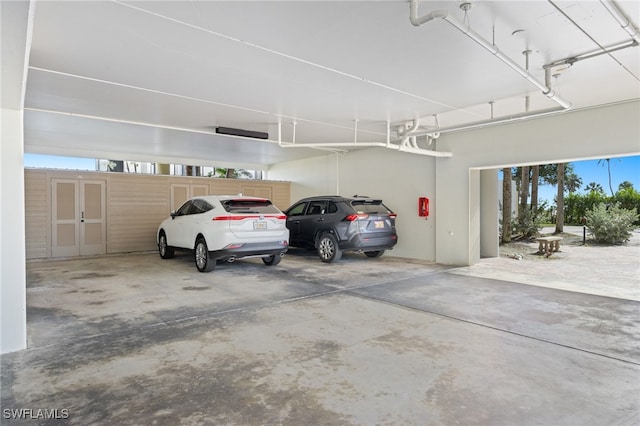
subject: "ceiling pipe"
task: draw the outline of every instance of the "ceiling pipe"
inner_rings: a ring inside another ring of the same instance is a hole
[[[418,117],[416,117],[416,118],[412,123],[411,127],[409,128],[400,135],[398,136],[402,136],[401,142],[400,145],[404,147],[409,145],[408,144],[409,138],[418,130],[420,121]]]
[[[631,47],[635,47],[640,44],[633,39],[603,48],[587,52],[574,56],[555,61],[551,63],[543,65],[543,69],[552,68],[558,66],[567,65],[571,65],[582,60],[593,58],[601,55],[608,54],[613,52]]]
[[[609,12],[620,25],[631,37],[636,43],[640,44],[640,34],[638,31],[620,9],[616,6],[614,2],[610,0],[600,0],[600,2]]]
[[[386,125],[386,145],[387,147],[391,145],[391,124],[389,120],[387,120]]]
[[[559,105],[566,110],[571,107],[571,103],[562,98],[549,87],[537,79],[527,71],[501,52],[498,48],[453,16],[451,16],[447,10],[436,10],[420,17],[418,15],[418,0],[410,0],[410,22],[415,26],[420,26],[435,19],[443,19],[491,53],[530,82],[541,90],[543,94],[554,101]]]
[[[420,148],[416,148],[408,146],[409,147],[401,147],[397,145],[392,145],[391,147],[396,149],[402,152],[404,152],[421,155],[436,157],[441,158],[450,157],[454,156],[452,152],[440,151],[428,150]]]
[[[439,133],[437,132],[421,130],[419,129],[420,123],[420,118],[416,116],[416,119],[412,121],[411,127],[407,129],[403,132],[398,135],[402,138],[400,142],[400,146],[405,147],[411,146],[416,149],[422,149],[417,142],[417,137],[422,136],[426,134],[428,135],[428,144],[431,145],[433,141],[439,137]],[[437,115],[434,115],[436,123],[436,128],[438,128],[438,122]]]
[[[398,143],[392,143],[390,135],[391,130],[390,121],[386,122],[387,132],[386,142],[358,142],[356,138],[353,142],[317,143],[292,143],[280,142],[279,146],[283,148],[299,148],[322,149],[330,149],[355,147],[380,147],[415,154],[436,157],[451,157],[453,153],[447,152],[424,149],[418,146],[416,138],[412,133],[418,130],[420,122],[419,117],[416,117],[406,131],[401,134],[402,138]],[[357,119],[356,121],[356,130],[357,128]]]
[[[509,122],[541,117],[561,113],[567,111],[564,107],[556,107],[529,113],[527,112],[495,118],[468,123],[455,126],[446,127],[438,129],[438,132],[443,134],[486,127],[499,124],[504,124]]]
[[[313,148],[317,149],[328,148],[367,147],[380,147],[415,154],[436,157],[452,157],[453,153],[449,152],[428,150],[409,146],[403,146],[396,144],[389,144],[382,142],[369,142],[347,143],[337,142],[335,143],[312,143],[290,144],[283,144],[282,148]]]
[[[425,149],[418,146],[413,133],[419,129],[420,121],[418,116],[410,124],[406,122],[406,130],[397,136],[402,137],[399,141],[391,142],[391,125],[390,121],[386,121],[386,142],[358,142],[357,137],[359,120],[355,119],[355,132],[353,142],[315,143],[295,143],[295,129],[296,121],[293,122],[294,126],[293,128],[294,134],[292,142],[283,142],[281,138],[281,128],[279,122],[278,131],[278,145],[282,148],[305,148],[331,150],[339,148],[360,147],[380,147],[415,154],[436,157],[452,157],[452,152],[443,152]]]
[[[279,146],[282,147],[282,124],[280,119],[279,118],[277,125],[278,140],[277,141]]]

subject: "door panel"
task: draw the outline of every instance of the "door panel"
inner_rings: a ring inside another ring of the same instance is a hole
[[[187,245],[190,239],[186,234],[188,231],[187,227],[188,213],[192,202],[184,203],[176,209],[175,214],[172,219],[167,221],[164,228],[166,235],[168,244],[171,246],[187,248],[192,246]]]
[[[310,202],[305,215],[301,216],[301,220],[299,230],[299,238],[311,245],[315,240],[316,230],[321,229],[325,227],[325,215],[327,207],[327,200],[315,200]]]
[[[71,224],[62,224],[58,223],[57,228],[57,246],[61,248],[65,247],[70,248],[73,250],[77,250],[78,242],[76,238],[77,234],[76,229],[77,228],[75,223]],[[72,255],[77,253],[74,251],[67,255]]]
[[[78,182],[75,180],[54,179],[52,183],[52,257],[69,256],[75,256],[79,255],[79,245]]]
[[[184,203],[189,197],[189,185],[185,184],[172,184],[170,187],[170,196],[171,206],[170,208],[172,212],[177,209],[184,204]]]
[[[202,196],[208,195],[209,191],[209,185],[187,184],[170,184],[170,193],[171,211],[178,209],[188,199],[193,197]]]
[[[191,185],[190,188],[190,197],[195,197],[204,196],[208,195],[209,187],[208,185]]]
[[[95,183],[83,182],[84,190],[84,213],[85,219],[102,219],[102,213],[103,185],[100,183]]]
[[[195,241],[192,241],[191,234],[192,236],[192,226],[191,215],[186,215],[182,216],[176,216],[172,223],[172,236],[170,240],[169,244],[175,244],[180,247],[187,248],[193,248]]]
[[[85,223],[84,241],[85,245],[94,245],[103,243],[102,225],[97,223]]]
[[[86,181],[63,179],[52,179],[52,257],[100,254],[106,253],[105,188],[105,181]]]
[[[75,216],[77,208],[76,204],[77,194],[77,182],[60,182],[57,186],[57,204],[56,208],[57,218],[60,220],[75,220]]]
[[[288,210],[287,215],[286,225],[290,232],[290,244],[294,246],[304,246],[305,244],[301,240],[300,236],[300,232],[301,222],[304,217],[304,213],[306,209],[308,202],[304,202],[297,204]]]
[[[106,253],[106,240],[105,236],[106,232],[105,210],[105,182],[101,181],[80,181],[80,255],[90,255]]]

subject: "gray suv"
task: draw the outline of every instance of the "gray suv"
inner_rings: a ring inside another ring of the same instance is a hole
[[[385,250],[392,249],[397,243],[397,236],[395,226],[396,214],[383,204],[381,200],[358,196],[350,198],[338,196],[316,196],[299,200],[283,213],[287,216],[286,225],[290,232],[289,246],[316,249],[320,258],[324,262],[329,263],[340,259],[343,251],[364,252],[367,256],[372,258],[381,256]]]

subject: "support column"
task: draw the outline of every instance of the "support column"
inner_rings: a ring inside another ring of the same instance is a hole
[[[482,195],[480,198],[480,257],[498,257],[499,253],[499,188],[498,169],[488,169],[480,171],[480,192]]]
[[[3,206],[0,212],[0,353],[6,353],[26,348],[26,279],[24,185],[22,111],[2,109],[0,121],[0,197]]]
[[[24,93],[27,71],[34,4],[28,1],[0,1],[0,60],[2,64],[0,110],[0,197],[2,204],[0,211],[0,354],[26,349],[27,339],[26,308],[26,283],[24,169],[23,165],[24,149],[24,131],[23,121]]]
[[[468,239],[469,239],[468,254],[469,264],[475,264],[480,260],[481,244],[481,199],[481,172],[477,169],[469,169],[469,183],[468,204],[469,208],[468,213],[469,226]]]

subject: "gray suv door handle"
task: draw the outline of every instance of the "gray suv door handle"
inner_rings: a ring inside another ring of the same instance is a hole
[[[318,218],[315,220],[321,222],[325,220],[324,218]]]

